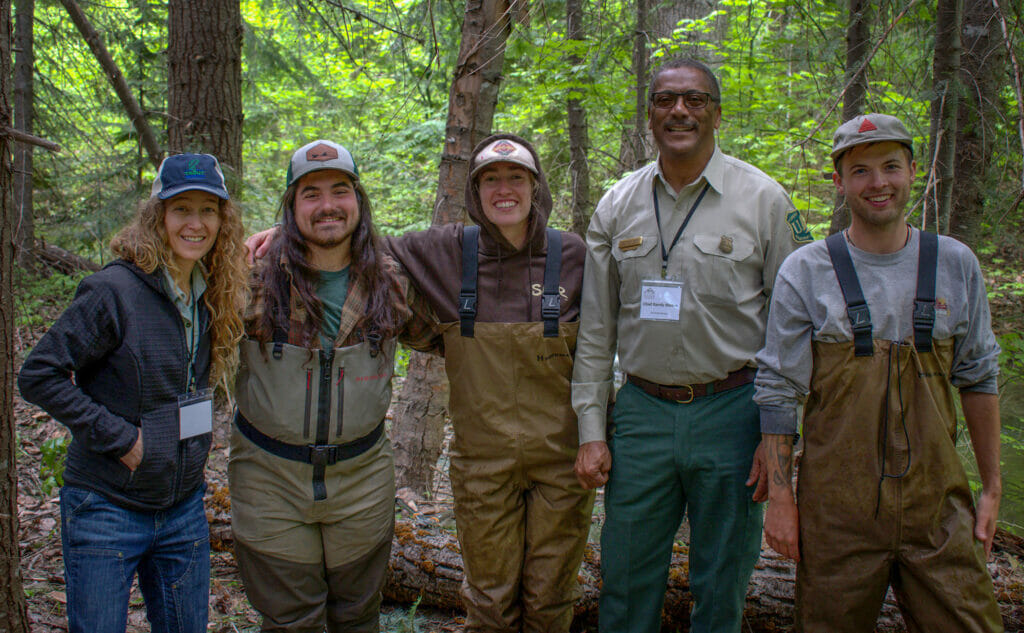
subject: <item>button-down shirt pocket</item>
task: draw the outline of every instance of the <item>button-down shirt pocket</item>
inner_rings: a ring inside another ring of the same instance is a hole
[[[736,304],[743,292],[745,268],[749,268],[749,260],[754,250],[754,242],[744,236],[732,234],[694,234],[693,238],[695,263],[695,270],[687,271],[686,278],[701,303]]]
[[[641,280],[660,278],[660,259],[657,251],[658,237],[654,235],[623,234],[616,237],[612,244],[612,253],[617,265],[621,287],[639,298]]]

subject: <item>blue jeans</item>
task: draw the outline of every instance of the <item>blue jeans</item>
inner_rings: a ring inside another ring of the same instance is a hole
[[[203,505],[203,488],[168,510],[150,513],[127,510],[111,503],[101,494],[65,485],[60,492],[63,555],[64,559],[69,633],[125,633],[131,583],[137,571],[152,633],[203,633],[207,629],[209,592],[209,532]]]

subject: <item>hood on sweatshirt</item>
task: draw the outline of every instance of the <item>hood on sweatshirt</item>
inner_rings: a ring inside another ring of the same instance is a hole
[[[521,137],[506,133],[498,133],[483,139],[475,148],[470,158],[471,169],[479,154],[493,142],[500,139],[508,139],[523,146],[532,154],[534,163],[537,167],[533,196],[527,220],[527,240],[521,249],[511,244],[502,234],[498,227],[487,218],[483,210],[476,179],[471,177],[466,180],[466,211],[473,222],[481,227],[480,249],[482,253],[493,255],[507,255],[518,251],[532,248],[532,252],[540,252],[545,246],[545,230],[553,205],[550,189],[543,171],[540,166],[540,159],[532,145]]]

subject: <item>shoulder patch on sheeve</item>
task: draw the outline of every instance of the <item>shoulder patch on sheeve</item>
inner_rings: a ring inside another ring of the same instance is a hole
[[[799,211],[794,209],[787,214],[786,218],[792,234],[794,241],[798,243],[813,242],[813,237],[804,223],[801,215]]]

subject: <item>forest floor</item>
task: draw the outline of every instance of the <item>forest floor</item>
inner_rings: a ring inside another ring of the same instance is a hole
[[[28,600],[31,625],[34,633],[53,633],[67,630],[63,568],[61,552],[58,488],[50,480],[54,441],[67,436],[66,428],[35,407],[24,403],[16,392],[14,399],[18,451],[19,513],[23,583]],[[259,631],[259,617],[247,601],[231,553],[223,548],[218,535],[230,530],[230,502],[227,492],[227,453],[229,425],[226,412],[221,411],[215,424],[213,447],[208,464],[206,506],[212,535],[210,616],[209,630],[218,633],[245,633]],[[990,297],[996,333],[1024,332],[1024,273],[996,271],[986,265],[987,282],[996,290]],[[433,632],[454,632],[462,630],[462,614],[399,605],[386,605],[381,616],[381,630],[396,633]],[[436,473],[435,489],[429,501],[401,496],[396,505],[397,516],[410,514],[410,502],[419,514],[432,516],[445,528],[454,530],[446,469],[442,467]],[[33,303],[32,325],[18,325],[15,343],[17,364],[69,301],[71,296],[55,296]],[[136,585],[130,599],[128,633],[142,633],[149,630],[142,598]]]

